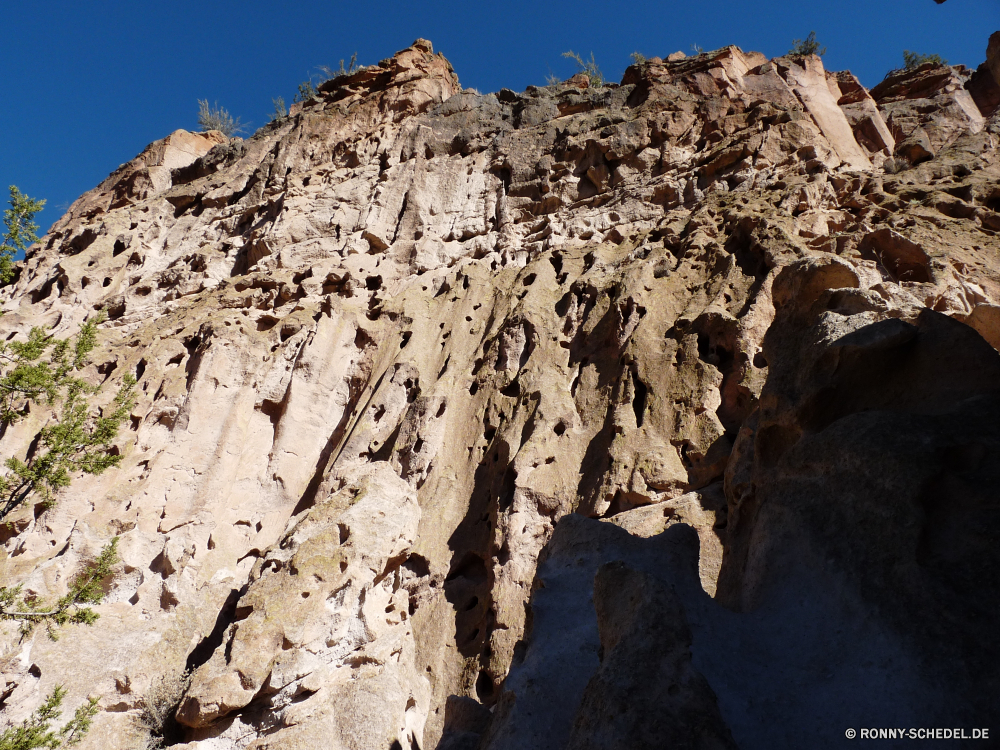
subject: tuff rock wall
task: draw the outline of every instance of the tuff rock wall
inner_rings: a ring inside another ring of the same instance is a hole
[[[1,291],[0,335],[10,338],[41,324],[67,336],[99,308],[109,313],[87,377],[112,389],[125,371],[137,375],[139,400],[120,438],[121,468],[72,482],[54,509],[24,507],[1,527],[3,581],[51,597],[115,534],[123,557],[95,626],[67,628],[59,642],[2,629],[2,718],[22,720],[57,683],[67,686],[67,708],[99,694],[103,710],[81,748],[293,749],[837,747],[849,726],[988,726],[997,715],[998,532],[1000,528],[1000,192],[999,39],[978,71],[932,65],[893,74],[869,93],[849,72],[827,73],[818,57],[770,59],[734,48],[629,67],[621,84],[593,89],[579,76],[559,86],[483,95],[461,87],[448,62],[421,39],[389,60],[323,84],[318,95],[246,140],[178,131],[153,145],[76,202],[22,263],[16,283]],[[39,411],[1,436],[3,455],[23,455],[47,415]]]

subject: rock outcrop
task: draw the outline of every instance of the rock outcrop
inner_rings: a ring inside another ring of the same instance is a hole
[[[931,65],[894,73],[869,93],[849,72],[827,73],[819,57],[767,57],[733,48],[633,65],[620,83],[591,88],[588,81],[484,95],[462,87],[447,61],[421,39],[388,60],[324,83],[316,96],[246,140],[179,131],[156,143],[77,201],[21,264],[16,282],[1,292],[0,336],[15,337],[40,324],[69,335],[100,308],[108,313],[88,376],[96,385],[135,373],[139,400],[118,442],[121,468],[74,481],[52,509],[24,507],[3,525],[4,577],[44,596],[59,595],[88,557],[117,535],[122,560],[94,627],[67,628],[59,642],[4,630],[2,716],[20,721],[59,683],[70,707],[98,694],[104,709],[81,748],[576,748],[837,746],[849,726],[990,727],[1000,695],[996,674],[1000,448],[1000,126],[990,88],[965,69]],[[4,455],[23,455],[47,415],[35,413],[0,438]]]

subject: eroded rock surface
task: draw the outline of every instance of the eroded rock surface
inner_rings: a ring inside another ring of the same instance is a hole
[[[318,95],[246,140],[179,131],[156,143],[77,201],[21,265],[16,283],[2,292],[1,336],[19,335],[35,324],[68,335],[99,308],[109,313],[88,376],[97,384],[135,372],[140,398],[119,441],[121,468],[74,482],[53,509],[23,508],[3,525],[4,577],[46,597],[60,594],[84,561],[117,534],[123,561],[94,628],[69,628],[58,643],[4,631],[2,714],[19,721],[60,683],[71,708],[96,693],[105,709],[82,747],[291,748],[555,748],[835,746],[847,726],[988,726],[998,700],[991,629],[997,621],[997,460],[1000,358],[1000,127],[989,87],[961,68],[927,66],[893,74],[869,93],[849,72],[826,72],[819,57],[770,59],[733,48],[630,67],[621,84],[592,88],[587,81],[485,95],[462,89],[448,62],[421,39],[392,58],[321,85]],[[47,415],[37,412],[2,436],[4,455],[23,455]]]

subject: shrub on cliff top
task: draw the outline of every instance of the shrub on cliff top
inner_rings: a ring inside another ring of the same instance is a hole
[[[562,56],[572,60],[578,65],[578,71],[587,75],[591,87],[598,88],[602,87],[605,83],[605,79],[596,62],[592,52],[589,61],[585,60],[578,54],[571,50],[563,53]]]
[[[234,118],[216,102],[211,108],[206,100],[198,100],[199,108],[197,122],[202,131],[217,130],[230,137],[245,131],[246,125],[238,118]]]
[[[947,60],[942,59],[938,54],[920,54],[905,49],[903,52],[904,65],[904,69],[909,70],[915,69],[926,63],[932,63],[938,65],[947,65]]]
[[[804,56],[813,55],[824,56],[827,50],[825,46],[821,47],[817,41],[815,31],[811,31],[804,40],[798,39],[793,39],[793,47],[789,50],[788,55],[793,56]]]

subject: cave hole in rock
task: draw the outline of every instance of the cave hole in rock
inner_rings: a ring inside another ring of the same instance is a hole
[[[499,509],[502,511],[509,509],[513,503],[516,487],[517,473],[512,464],[506,470],[502,480],[501,489],[499,499]]]
[[[577,372],[570,386],[571,396],[575,397],[577,392],[584,368],[589,362],[589,357],[583,357],[579,363]]]
[[[121,300],[108,306],[106,309],[107,316],[109,320],[117,320],[124,316],[126,309],[126,304],[124,300]]]
[[[549,257],[549,261],[553,268],[557,276],[562,273],[563,263],[562,257],[559,253],[555,253]]]
[[[559,317],[565,317],[568,312],[570,303],[573,297],[573,291],[568,291],[557,301],[554,308],[556,313]]]
[[[402,349],[406,347],[412,335],[412,331],[404,331],[402,334],[400,343],[398,348]]]
[[[141,380],[145,372],[147,364],[144,358],[137,363],[135,373],[135,377],[137,381]]]
[[[404,383],[407,393],[407,403],[413,403],[419,394],[419,381],[412,379],[407,379]]]
[[[488,568],[483,557],[471,551],[464,554],[452,567],[449,573],[445,579],[446,583],[462,578],[477,584],[485,583],[488,579]]]
[[[184,340],[184,345],[188,352],[189,356],[193,356],[202,343],[202,337],[195,335]]]
[[[479,383],[474,381],[470,387],[469,391],[470,395],[475,396],[479,389]]]
[[[530,273],[523,279],[522,283],[525,287],[529,286],[533,284],[537,277],[537,273]]]
[[[122,238],[117,238],[114,243],[112,256],[115,257],[126,251],[126,245]]]
[[[364,329],[359,327],[356,332],[354,344],[357,349],[363,349],[376,343],[373,337]]]
[[[632,401],[632,405],[636,420],[637,427],[642,427],[645,413],[648,391],[647,387],[639,377],[634,367],[631,371],[631,376],[634,388],[634,396]]]
[[[49,279],[40,287],[31,293],[31,303],[34,304],[42,300],[47,298],[50,294],[55,284],[54,279]]]
[[[102,287],[107,287],[111,285],[112,279],[109,277],[107,277],[103,280]]]
[[[380,290],[382,286],[383,280],[381,274],[376,276],[370,276],[366,277],[365,283],[366,287],[369,291],[375,291]]]
[[[553,429],[554,433],[558,436],[562,436],[566,430],[566,425],[563,421],[559,421]]]
[[[446,401],[442,401],[435,415],[436,418],[441,418],[444,414],[446,410],[447,406]]]
[[[492,699],[495,691],[495,686],[492,678],[486,670],[480,670],[476,683],[476,690],[478,698],[482,702],[486,702]]]
[[[272,427],[276,427],[284,410],[284,406],[283,402],[269,399],[263,399],[260,406],[261,413],[268,417]]]

